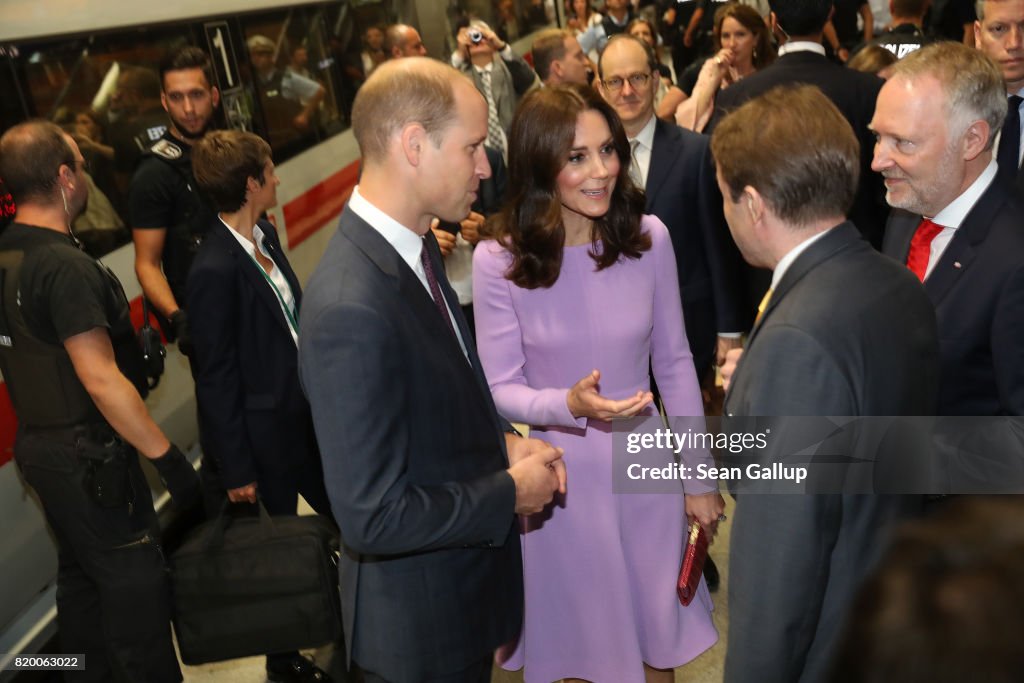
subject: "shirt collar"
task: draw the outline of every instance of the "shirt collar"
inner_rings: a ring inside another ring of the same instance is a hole
[[[810,41],[789,41],[782,45],[778,50],[778,56],[782,56],[786,54],[805,51],[817,53],[822,56],[826,55],[823,45]]]
[[[230,234],[235,238],[246,252],[251,256],[255,256],[254,242],[259,248],[261,253],[273,262],[272,258],[264,244],[264,233],[258,224],[255,225],[252,232],[253,238],[253,243],[248,240],[228,224],[218,214],[218,217],[224,226],[228,229]]]
[[[771,283],[772,290],[776,289],[778,285],[785,273],[795,261],[801,253],[834,228],[816,234],[805,240],[788,252],[778,263],[773,272]]]
[[[404,262],[415,272],[419,264],[423,247],[423,241],[420,236],[385,213],[360,195],[358,185],[353,191],[348,204],[349,208],[375,230],[396,250]]]
[[[932,220],[935,224],[945,227],[958,228],[973,207],[995,178],[997,174],[998,164],[994,157],[985,169],[973,183],[960,195],[952,202],[935,215]]]
[[[652,113],[651,117],[638,134],[630,140],[636,140],[648,150],[653,150],[653,140],[656,124],[656,116]],[[658,76],[656,72],[652,78],[657,78]]]

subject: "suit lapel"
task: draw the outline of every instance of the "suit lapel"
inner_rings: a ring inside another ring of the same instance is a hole
[[[861,240],[860,234],[850,221],[846,221],[831,230],[802,252],[789,267],[775,289],[761,317],[752,330],[747,345],[748,349],[752,344],[759,330],[791,289],[808,273],[824,261]]]
[[[273,288],[269,285],[268,280],[261,268],[245,250],[235,237],[229,232],[229,228],[218,219],[215,227],[214,234],[218,235],[226,248],[236,261],[243,278],[254,290],[257,297],[267,307],[270,314],[290,337],[291,329],[281,308],[281,304]],[[297,287],[293,284],[293,292],[297,291]]]
[[[430,338],[427,343],[449,356],[456,354],[462,366],[470,370],[461,348],[442,318],[430,294],[414,272],[402,259],[396,250],[374,229],[346,206],[342,219],[342,231],[381,271],[395,282],[401,297]],[[440,258],[435,239],[431,235],[428,239],[428,253],[440,286],[457,323],[465,336],[468,332],[457,303],[453,306],[451,302],[455,297],[443,274],[443,265],[439,265]],[[468,347],[472,339],[464,336]]]
[[[647,194],[647,207],[649,212],[652,202],[652,198],[657,196],[666,179],[670,176],[672,167],[682,155],[677,145],[671,144],[671,135],[679,133],[672,130],[669,125],[660,120],[656,120],[650,163],[647,176],[647,185],[645,189]]]
[[[968,269],[976,256],[976,246],[985,239],[995,218],[1005,201],[1005,192],[997,177],[986,190],[967,214],[943,253],[924,282],[925,289],[934,305],[938,306]]]
[[[772,313],[793,287],[818,265],[842,251],[865,243],[856,227],[849,221],[845,221],[820,238],[801,253],[786,271],[778,285],[774,290],[771,298],[760,319],[755,324],[750,333],[744,353],[741,357],[735,370],[732,382],[724,400],[724,405],[728,415],[728,407],[733,388],[737,385],[735,379],[741,376],[744,359],[754,345],[759,331],[767,322]]]
[[[886,254],[905,265],[909,254],[909,250],[913,235],[922,218],[918,215],[913,214],[901,209],[894,209],[891,213],[885,229],[885,245],[883,250]]]
[[[291,289],[297,318],[300,308],[302,295],[300,283],[283,252],[276,230],[268,223],[261,222],[261,228],[265,234],[264,245],[272,259],[287,281]]]

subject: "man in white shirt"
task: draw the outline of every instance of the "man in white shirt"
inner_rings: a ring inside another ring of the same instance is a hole
[[[877,137],[872,168],[884,175],[887,201],[894,209],[886,228],[884,252],[913,269],[935,306],[942,344],[938,415],[1024,415],[1024,230],[1024,213],[1003,182],[995,182],[998,169],[992,144],[1006,116],[1005,80],[994,63],[978,51],[954,42],[929,45],[899,61],[880,93],[871,127]]]
[[[654,68],[654,57],[649,46],[631,35],[614,36],[602,54],[599,65],[600,92],[618,113],[631,144],[633,159],[630,176],[647,192],[646,212],[657,216],[669,229],[677,262],[687,334],[699,379],[703,380],[715,359],[722,360],[726,352],[740,344],[740,334],[750,326],[752,307],[744,307],[737,281],[738,255],[725,230],[719,195],[710,162],[707,138],[656,118],[654,100],[658,75]]]
[[[307,288],[300,319],[299,350],[300,378],[311,405],[328,494],[345,546],[339,567],[347,651],[371,681],[490,680],[494,650],[520,631],[523,598],[521,555],[515,514],[539,512],[565,484],[561,452],[538,440],[519,438],[497,414],[466,323],[445,275],[430,226],[435,217],[454,222],[467,215],[481,182],[490,172],[484,150],[487,104],[470,81],[445,64],[418,57],[382,63],[359,90],[352,111],[353,130],[364,162],[360,181]]]
[[[937,386],[938,345],[934,311],[912,275],[865,243],[847,217],[858,181],[858,142],[840,111],[815,87],[804,85],[779,87],[744,104],[714,132],[711,143],[728,226],[748,263],[771,270],[773,283],[730,382],[723,411],[734,420],[761,415],[772,431],[768,446],[757,454],[761,464],[780,463],[796,454],[790,448],[805,422],[794,421],[802,416],[878,416],[931,414]],[[724,676],[725,683],[812,683],[828,679],[831,659],[855,593],[876,560],[888,530],[921,503],[909,496],[844,495],[838,486],[830,490],[817,488],[803,494],[747,492],[737,496],[730,548],[729,600],[731,608]],[[892,463],[877,452],[860,453],[844,442],[825,452],[849,458],[877,457],[876,465]],[[800,448],[800,463],[812,456]]]

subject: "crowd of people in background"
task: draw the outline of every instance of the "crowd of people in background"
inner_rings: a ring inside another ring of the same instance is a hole
[[[116,545],[79,541],[95,501],[71,486],[82,432],[152,461],[177,502],[202,499],[208,513],[261,501],[271,515],[295,514],[298,494],[339,527],[346,650],[367,681],[488,681],[495,662],[534,683],[567,680],[663,683],[717,641],[711,593],[719,581],[711,559],[694,601],[681,605],[674,591],[689,520],[713,538],[726,508],[716,483],[687,482],[678,495],[612,493],[612,420],[659,416],[1016,416],[1024,415],[1024,0],[981,0],[975,14],[958,1],[889,0],[891,24],[879,32],[866,1],[679,2],[567,1],[568,28],[538,31],[526,56],[511,44],[549,21],[539,1],[520,14],[504,2],[497,26],[469,17],[453,26],[451,54],[429,56],[417,28],[401,23],[365,30],[351,121],[362,159],[361,178],[304,293],[267,212],[277,204],[274,153],[298,145],[333,115],[304,49],[253,33],[246,43],[271,138],[213,126],[220,99],[205,52],[185,46],[154,70],[124,67],[104,120],[93,111],[63,112],[59,121],[21,123],[0,137],[0,172],[10,192],[10,225],[0,233],[2,338],[0,363],[21,423],[14,456],[42,502],[61,549],[59,610],[64,648],[105,663],[115,681],[182,679],[171,649],[166,588],[158,553],[142,565],[123,562],[126,546],[156,542],[151,502],[138,489],[95,519]],[[857,495],[837,491],[821,495],[737,495],[730,548],[730,617],[724,677],[730,683],[902,680],[1012,679],[1019,671],[1015,630],[1023,607],[1017,502],[916,495]],[[192,366],[204,467],[199,482],[145,410],[143,384],[125,352],[127,309],[118,285],[75,247],[130,230],[143,294]],[[308,683],[331,677],[298,651],[267,654],[269,680]],[[154,605],[144,620],[110,591],[143,575],[131,596]],[[27,387],[73,388],[68,404],[40,406]],[[93,611],[117,623],[104,643]],[[18,354],[43,348],[55,370]],[[706,450],[687,465],[714,464]],[[122,476],[140,480],[136,462]]]

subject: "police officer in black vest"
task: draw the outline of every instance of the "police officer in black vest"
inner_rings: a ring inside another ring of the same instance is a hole
[[[171,640],[169,590],[151,496],[135,449],[155,466],[175,502],[186,507],[199,498],[198,478],[191,466],[150,417],[140,395],[147,390],[142,364],[122,286],[109,270],[80,250],[69,226],[88,200],[83,158],[75,142],[52,123],[37,121],[17,125],[0,137],[0,172],[17,207],[15,219],[0,235],[0,363],[19,423],[13,454],[24,479],[37,493],[59,548],[57,604],[61,652],[84,653],[86,670],[75,680],[162,683],[182,680]]]
[[[209,57],[200,48],[187,46],[169,55],[160,66],[161,102],[169,118],[169,129],[142,158],[134,174],[129,191],[130,219],[136,255],[135,269],[144,293],[157,313],[172,324],[169,336],[177,338],[180,350],[187,355],[190,349],[187,319],[184,309],[186,279],[193,258],[203,237],[216,216],[197,190],[191,168],[190,147],[207,132],[220,99],[218,90],[214,85]]]

